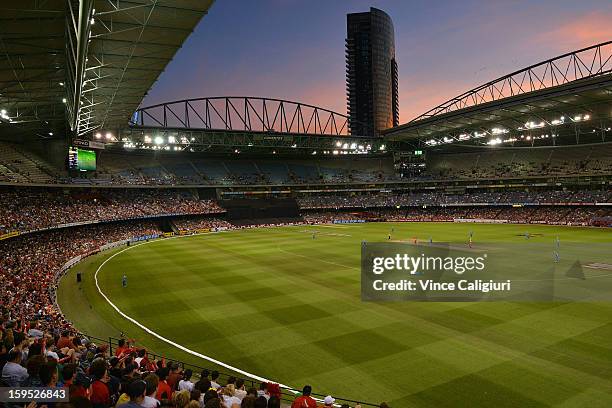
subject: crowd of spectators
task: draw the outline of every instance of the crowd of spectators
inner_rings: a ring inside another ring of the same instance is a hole
[[[102,177],[94,177],[86,179],[78,179],[66,178],[60,181],[67,183],[76,183],[128,185],[145,185],[149,186],[162,185],[263,185],[286,184],[331,184],[361,182],[376,182],[397,181],[401,180],[396,174],[379,171],[339,169],[333,172],[323,167],[316,174],[302,175],[286,169],[282,172],[271,174],[261,172],[254,168],[253,170],[240,172],[234,170],[224,174],[207,175],[194,173],[189,175],[181,175],[169,172],[162,173],[164,175],[151,176],[137,169],[115,174],[106,174]]]
[[[304,222],[308,224],[322,224],[331,223],[335,221],[346,221],[344,222],[362,220],[372,221],[380,219],[379,217],[373,217],[371,212],[343,212],[321,211],[309,211],[303,213]]]
[[[542,206],[516,207],[484,206],[478,207],[466,206],[464,207],[418,207],[402,209],[370,209],[366,211],[355,211],[351,212],[341,211],[309,211],[304,213],[303,218],[306,223],[315,224],[357,221],[361,220],[366,221],[451,222],[457,220],[477,220],[510,223],[571,225],[595,225],[594,220],[612,219],[612,209],[603,207],[587,206]]]
[[[206,369],[199,371],[196,376],[192,370],[175,361],[168,361],[149,354],[145,348],[137,346],[134,340],[121,338],[114,349],[110,349],[109,345],[62,327],[39,323],[38,318],[24,319],[14,315],[14,311],[3,306],[0,309],[0,387],[14,387],[53,388],[64,391],[68,397],[67,402],[47,403],[46,406],[61,408],[162,408],[280,408],[282,395],[278,384],[263,382],[258,384]],[[294,398],[292,407],[299,408],[320,406],[311,395],[313,389],[306,385],[300,394]],[[322,401],[325,407],[334,407],[335,398],[328,396]],[[12,403],[11,407],[22,407],[27,404]],[[28,407],[37,407],[32,403]]]
[[[2,287],[0,294],[0,305],[21,319],[38,321],[42,327],[64,328],[69,325],[55,305],[53,295],[55,291],[55,274],[66,262],[75,257],[92,253],[105,244],[134,237],[162,233],[153,222],[123,222],[103,225],[94,225],[55,230],[37,234],[28,234],[0,241],[0,280]]]
[[[85,191],[65,191],[60,189],[30,188],[8,188],[1,191],[0,198],[0,235],[12,231],[24,231],[48,228],[63,224],[93,221],[105,221],[177,214],[197,214],[222,213],[223,209],[214,200],[200,200],[187,191],[167,189],[110,189]]]
[[[606,190],[585,190],[583,191],[537,191],[533,192],[519,191],[507,191],[479,192],[460,194],[447,194],[443,192],[426,192],[399,194],[383,193],[344,195],[324,194],[301,197],[297,199],[300,208],[307,209],[369,208],[407,206],[437,206],[444,205],[484,203],[493,204],[518,204],[579,203],[612,202],[612,191]]]
[[[542,176],[593,175],[612,175],[612,143],[606,143],[595,146],[591,145],[568,147],[536,149],[519,149],[501,150],[432,155],[428,161],[426,169],[417,177],[421,179],[433,180],[482,179],[495,179]]]
[[[234,227],[232,224],[225,220],[217,218],[203,217],[194,216],[192,217],[182,217],[178,218],[173,221],[178,230],[186,230],[191,231],[207,229],[213,230],[218,229],[229,229]]]
[[[47,188],[5,188],[0,195],[0,235],[13,231],[27,231],[52,228],[60,225],[151,217],[178,214],[216,214],[224,211],[215,200],[199,200],[191,192],[172,189],[126,189],[66,190]],[[612,201],[612,192],[608,190],[579,190],[577,191],[495,191],[460,194],[446,194],[442,192],[425,192],[401,194],[384,193],[345,195],[328,194],[314,195],[296,198],[301,209],[364,209],[421,206],[449,206],[467,204],[528,204],[575,203],[581,204]],[[176,221],[187,225],[178,225],[179,229],[200,229],[212,227],[207,218],[196,219],[187,218]],[[217,218],[212,223],[220,223]]]

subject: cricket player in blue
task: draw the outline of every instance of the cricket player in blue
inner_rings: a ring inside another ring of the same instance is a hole
[[[122,278],[122,287],[125,288],[127,287],[127,276],[125,273]]]

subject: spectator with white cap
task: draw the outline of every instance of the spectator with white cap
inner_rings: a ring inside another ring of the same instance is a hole
[[[324,407],[333,407],[335,400],[332,396],[329,395],[324,398]]]

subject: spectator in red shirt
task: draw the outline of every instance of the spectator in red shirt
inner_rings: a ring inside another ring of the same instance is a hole
[[[91,386],[91,398],[90,398],[93,408],[106,408],[111,407],[110,392],[107,384],[110,378],[109,378],[107,370],[107,362],[102,358],[97,358],[92,363],[90,370],[90,374],[95,378]]]
[[[176,390],[178,382],[182,379],[181,368],[179,364],[175,362],[173,362],[169,364],[169,366],[170,372],[166,381],[172,391]]]
[[[172,395],[172,391],[171,387],[167,384],[167,378],[169,374],[169,370],[168,367],[164,367],[158,370],[159,381],[155,398],[159,401],[163,400],[167,400],[171,399]]]
[[[129,345],[130,344],[126,344],[126,340],[124,339],[120,339],[118,342],[118,346],[115,352],[115,356],[120,357],[124,354],[128,352],[130,350]]]
[[[57,349],[62,350],[60,349],[67,348],[74,349],[75,347],[71,338],[70,339],[70,335],[69,331],[63,331],[57,343]]]
[[[312,388],[309,384],[303,387],[302,395],[296,398],[292,404],[290,408],[317,408],[317,404],[314,398],[311,397]]]

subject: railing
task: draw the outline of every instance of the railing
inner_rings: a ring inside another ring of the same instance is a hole
[[[210,371],[217,371],[219,374],[220,383],[225,383],[231,377],[244,379],[246,388],[252,387],[259,389],[260,382],[248,378],[244,378],[228,372],[220,371],[216,368],[206,367],[166,357],[151,351],[147,349],[147,355],[150,360],[161,360],[163,359],[167,362],[172,362],[178,364],[185,369],[189,367],[193,371],[195,376],[199,376],[201,372],[206,369]],[[82,333],[86,337],[94,340],[100,343],[109,345],[109,354],[113,356],[113,351],[119,344],[120,338],[110,336],[105,339]],[[377,407],[380,405],[357,400],[342,398],[334,396],[337,405],[347,404],[351,406],[358,404],[364,407]],[[296,390],[285,389],[281,388],[281,400],[285,402],[292,402],[299,391]],[[330,394],[313,393],[311,394],[314,398],[322,400],[325,396]]]

